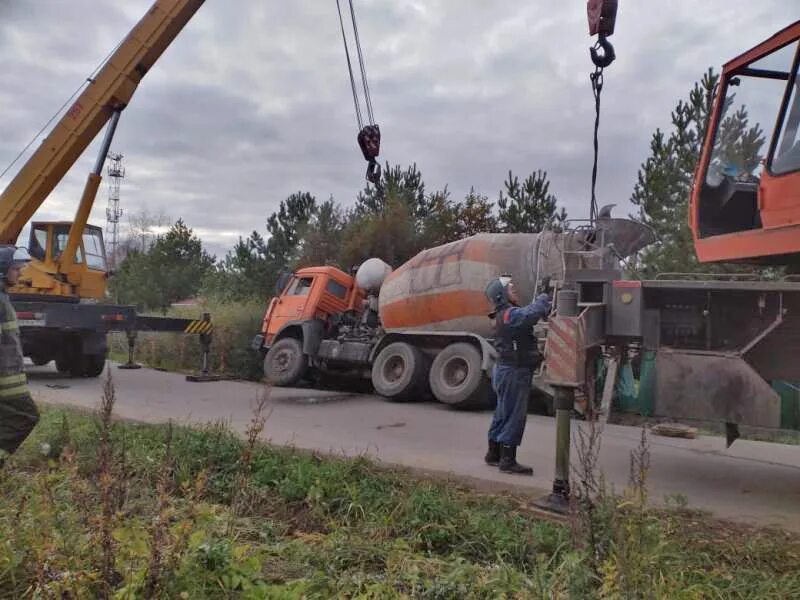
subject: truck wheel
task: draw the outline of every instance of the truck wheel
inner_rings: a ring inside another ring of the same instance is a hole
[[[99,376],[104,371],[106,359],[106,354],[78,354],[69,359],[67,365],[56,363],[59,371],[64,372],[61,367],[67,366],[67,370],[71,377],[78,378],[87,377],[94,378]]]
[[[103,354],[82,355],[83,371],[83,375],[87,377],[94,378],[100,376],[104,370],[106,361],[106,356]]]
[[[37,355],[32,355],[30,358],[32,362],[35,366],[43,366],[48,364],[52,360],[48,357]]]
[[[57,370],[60,374],[69,374],[71,371],[71,360],[66,357],[67,356],[57,357],[55,361]]]
[[[471,344],[462,342],[457,342],[449,345],[436,356],[432,365],[429,378],[431,389],[435,397],[441,402],[457,408],[479,408],[488,407],[490,403],[488,379],[484,376],[480,351]]]
[[[303,353],[301,343],[297,338],[286,337],[273,344],[267,353],[264,362],[264,373],[268,381],[278,386],[290,386],[296,384],[303,376],[307,369],[307,361]]]
[[[396,342],[388,345],[379,353],[372,367],[372,381],[375,391],[380,395],[392,401],[406,401],[422,394],[425,381],[426,362],[423,354],[416,348],[405,342]]]

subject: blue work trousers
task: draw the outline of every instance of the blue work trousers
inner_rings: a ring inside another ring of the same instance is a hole
[[[489,439],[504,445],[513,446],[520,446],[526,423],[532,373],[531,368],[520,368],[515,366],[498,364],[493,369],[492,384],[497,396],[497,404],[488,434]]]

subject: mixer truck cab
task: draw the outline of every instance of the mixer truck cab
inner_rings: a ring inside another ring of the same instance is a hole
[[[329,331],[337,316],[358,310],[363,300],[363,295],[357,288],[353,277],[334,267],[326,266],[301,269],[279,280],[276,290],[277,295],[270,300],[262,322],[261,332],[253,340],[253,348],[269,354],[269,361],[264,363],[269,378],[278,385],[290,385],[296,383],[306,374],[309,356],[314,355],[323,336]],[[268,362],[271,368],[267,369]]]

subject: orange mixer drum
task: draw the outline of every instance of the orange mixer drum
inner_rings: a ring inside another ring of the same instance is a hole
[[[538,271],[541,277],[559,277],[563,272],[564,258],[563,247],[565,236],[549,232],[538,234],[480,234],[455,242],[422,251],[389,275],[381,287],[379,299],[379,311],[384,328],[388,331],[414,329],[437,331],[467,331],[489,337],[493,330],[493,323],[488,317],[491,307],[484,293],[487,284],[492,278],[505,274],[512,275],[523,303],[529,303],[534,295]]]

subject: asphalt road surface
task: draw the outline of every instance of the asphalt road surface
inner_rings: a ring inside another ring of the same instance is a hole
[[[504,475],[482,463],[490,414],[457,412],[435,403],[394,404],[375,396],[294,388],[273,388],[269,399],[270,412],[263,438],[270,443],[350,456],[366,454],[382,462],[453,475],[474,481],[484,489],[529,489],[534,496],[549,491],[553,478],[555,429],[553,418],[530,415],[518,459],[534,467],[534,477]],[[800,532],[800,447],[740,440],[727,450],[723,438],[702,436],[694,440],[668,438],[651,435],[650,439],[651,463],[649,486],[651,498],[658,503],[668,495],[681,494],[688,499],[689,507],[707,510],[719,517],[758,525],[773,525]],[[172,420],[177,423],[196,424],[226,419],[234,430],[243,432],[252,416],[254,402],[263,388],[259,384],[240,382],[189,383],[181,375],[151,370],[123,371],[112,365],[118,400],[115,413],[120,417],[154,423]],[[59,377],[52,366],[30,367],[31,388],[37,401],[88,408],[98,407],[105,374],[99,379],[71,379]],[[620,491],[628,481],[630,451],[638,445],[641,429],[608,424],[604,429],[599,464],[608,482]]]

